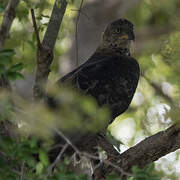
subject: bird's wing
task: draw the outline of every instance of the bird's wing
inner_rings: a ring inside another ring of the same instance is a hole
[[[72,71],[63,76],[62,78],[57,81],[57,83],[60,83],[70,81],[70,79],[72,79],[74,75],[84,67],[86,67],[90,65],[94,65],[93,64],[98,62],[105,61],[103,60],[107,58],[105,57],[95,53],[95,54],[91,56],[93,57],[91,57],[85,62],[76,68]]]
[[[81,90],[87,94],[89,94],[96,98],[97,101],[100,106],[107,104],[111,108],[113,118],[117,117],[117,116],[125,111],[128,107],[132,99],[136,89],[138,83],[139,75],[139,65],[135,59],[127,56],[107,56],[98,60],[98,62],[94,61],[86,63],[84,65],[70,73],[70,76],[66,77],[67,78],[62,78],[63,82],[70,82],[77,88]]]

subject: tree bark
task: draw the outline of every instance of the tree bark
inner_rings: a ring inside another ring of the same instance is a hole
[[[5,42],[5,41],[9,36],[9,32],[13,21],[16,15],[16,11],[19,1],[20,0],[9,0],[9,1],[6,7],[3,18],[2,23],[0,29],[0,50],[1,50]]]
[[[121,154],[117,155],[117,151],[113,148],[108,148],[111,146],[107,146],[108,142],[104,139],[98,140],[98,144],[107,152],[108,152],[108,160],[123,169],[124,172],[131,172],[131,170],[132,166],[136,165],[142,168],[146,165],[153,162],[166,155],[170,153],[175,151],[180,148],[180,129],[174,125],[174,126],[171,127],[154,135],[147,138],[142,141]],[[101,168],[101,174],[98,169],[96,173],[95,171],[95,179],[99,180],[100,179],[114,170],[117,171],[114,167],[104,164],[103,168]],[[127,176],[123,174],[124,173],[119,171],[118,173],[123,176]]]
[[[175,151],[180,148],[180,130],[178,126],[174,125],[167,129],[151,136],[147,138],[120,154],[120,153],[116,151],[112,144],[109,143],[105,136],[98,134],[97,135],[93,134],[89,134],[84,136],[80,138],[75,142],[71,141],[73,148],[66,149],[66,153],[70,155],[74,153],[74,152],[78,154],[84,154],[81,152],[85,152],[89,154],[87,157],[90,158],[93,163],[91,164],[95,164],[98,158],[97,155],[97,147],[101,147],[107,154],[107,159],[102,160],[102,165],[98,168],[95,169],[93,176],[95,180],[103,180],[108,175],[112,172],[117,172],[121,178],[125,179],[131,175],[131,168],[135,165],[141,168],[149,164],[170,153]],[[57,158],[52,156],[56,154],[51,153],[51,159]],[[95,159],[90,156],[96,157]],[[57,154],[57,148],[55,153]],[[64,140],[64,138],[60,137]],[[76,151],[77,148],[77,153]]]
[[[37,55],[37,65],[35,78],[35,82],[33,90],[33,93],[34,99],[43,99],[44,95],[44,91],[47,81],[50,70],[50,66],[53,60],[53,51],[54,47],[58,34],[60,27],[66,8],[67,4],[66,0],[56,0],[54,4],[54,5],[49,23],[43,40],[42,42],[43,43],[38,46]]]
[[[5,10],[2,22],[0,29],[0,50],[2,50],[4,44],[6,39],[9,37],[9,32],[14,19],[16,15],[16,11],[19,1],[20,0],[9,0]],[[4,88],[10,90],[11,90],[11,88],[9,80],[3,75],[1,75],[0,80],[0,88]]]

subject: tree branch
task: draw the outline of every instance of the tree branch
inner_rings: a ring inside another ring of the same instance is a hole
[[[18,5],[19,1],[20,0],[9,0],[9,1],[6,7],[3,18],[1,27],[0,28],[0,50],[1,50],[7,37],[9,36],[9,32],[13,21],[16,15],[16,9]]]
[[[119,155],[110,143],[104,138],[99,138],[99,136],[93,137],[90,142],[89,138],[79,141],[82,143],[77,146],[79,150],[80,149],[88,152],[90,148],[91,150],[98,145],[102,147],[106,151],[108,155],[108,162],[113,162],[117,168],[117,166],[123,169],[124,172],[130,172],[133,165],[137,165],[141,167],[158,159],[163,156],[180,148],[180,130],[176,129],[174,125],[166,130],[158,133],[152,136],[147,138],[138,144]],[[63,16],[65,12],[66,6],[67,5],[66,1],[61,0],[61,5],[59,9],[56,3],[59,1],[56,1],[53,10],[49,24],[42,43],[42,48],[39,48],[37,56],[37,63],[36,80],[34,88],[34,97],[42,98],[43,92],[43,88],[46,83],[50,70],[50,65],[52,61],[53,57],[53,53],[52,53],[58,33]],[[107,163],[104,163],[103,170],[97,171],[95,173],[95,179],[101,179],[107,174],[116,169],[111,165]]]
[[[44,38],[42,42],[42,46],[49,49],[53,50],[58,34],[63,17],[66,9],[67,4],[66,0],[56,0],[54,4],[53,10],[51,16],[46,32]]]
[[[3,18],[2,23],[0,29],[0,50],[2,50],[4,44],[6,39],[9,37],[9,32],[13,21],[16,15],[16,9],[18,5],[19,1],[20,0],[9,0],[9,1],[6,7]],[[3,75],[0,78],[0,87],[10,90],[11,90],[11,87],[9,82],[7,78]]]
[[[37,66],[36,71],[35,84],[33,89],[33,93],[34,99],[42,99],[44,96],[44,91],[48,77],[50,70],[50,66],[53,60],[53,51],[54,47],[58,34],[62,20],[63,17],[66,9],[67,4],[66,0],[56,0],[54,5],[50,20],[48,26],[43,40],[41,46],[37,48]],[[37,39],[39,42],[41,41]]]
[[[97,157],[97,146],[101,147],[102,149],[106,151],[108,159],[101,161],[103,162],[100,168],[95,168],[94,175],[94,180],[101,180],[105,179],[105,176],[109,174],[113,171],[116,171],[122,178],[126,179],[131,173],[131,169],[135,164],[141,168],[150,163],[151,163],[168,154],[175,151],[180,148],[180,130],[178,126],[173,125],[173,126],[165,130],[158,133],[147,138],[142,141],[121,154],[118,153],[114,148],[108,141],[105,136],[90,134],[84,136],[80,138],[76,142],[72,142],[76,148],[73,148],[66,151],[69,155],[75,152],[80,154],[78,155],[83,155],[83,151],[89,154]],[[90,159],[95,160],[94,157]]]
[[[133,165],[138,165],[139,167],[143,167],[148,164],[155,161],[164,156],[180,148],[180,130],[176,128],[178,127],[173,126],[164,131],[162,131],[154,135],[147,138],[136,145],[130,148],[126,151],[124,153],[120,154],[117,155],[117,152],[113,149],[108,149],[108,160],[114,163],[120,167],[126,172],[130,172]],[[103,170],[100,171],[104,173],[103,174],[98,172],[97,174],[95,172],[96,178],[94,179],[101,179],[105,174],[109,174],[111,172],[116,169],[111,166],[104,165]],[[106,145],[109,144],[105,139],[100,139],[102,140],[98,140],[98,144],[105,150],[110,147]]]
[[[31,9],[31,13],[32,17],[33,25],[36,36],[37,40],[37,44],[39,50],[40,49],[42,48],[41,45],[39,34],[36,21],[35,16],[34,9]]]
[[[54,168],[60,160],[63,154],[69,145],[70,144],[66,143],[61,150],[55,160],[47,169],[47,176],[50,176]]]

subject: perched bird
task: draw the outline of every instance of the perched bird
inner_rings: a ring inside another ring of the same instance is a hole
[[[74,87],[88,95],[90,95],[94,97],[100,107],[106,105],[110,108],[112,118],[109,123],[115,118],[125,111],[128,107],[131,102],[137,86],[139,78],[140,71],[138,63],[135,59],[131,57],[130,52],[130,47],[131,41],[135,39],[133,28],[133,24],[125,19],[118,19],[108,25],[103,33],[101,42],[99,46],[92,56],[83,64],[78,67],[74,70],[63,77],[57,83],[71,83]]]

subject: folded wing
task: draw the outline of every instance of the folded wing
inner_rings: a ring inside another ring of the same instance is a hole
[[[84,93],[92,96],[96,99],[99,106],[108,105],[112,113],[112,119],[113,119],[125,111],[128,107],[132,99],[136,89],[138,83],[139,77],[140,72],[138,63],[134,58],[127,56],[103,56],[97,60],[99,61],[88,61],[73,71],[62,78],[59,82],[64,83],[71,83],[74,87],[78,89]]]

